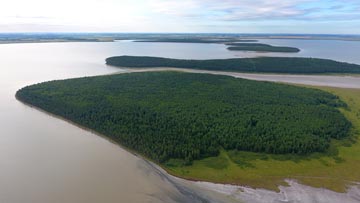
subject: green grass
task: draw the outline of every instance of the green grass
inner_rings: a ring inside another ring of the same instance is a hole
[[[345,192],[348,186],[355,182],[360,181],[360,144],[359,140],[360,128],[360,90],[354,89],[347,89],[324,87],[316,87],[337,95],[348,104],[348,108],[340,110],[353,124],[352,137],[339,141],[333,141],[329,150],[325,153],[314,153],[309,156],[281,155],[272,155],[248,152],[228,151],[222,151],[218,157],[194,161],[193,165],[189,166],[180,165],[174,166],[164,166],[167,171],[174,175],[193,180],[201,180],[222,183],[228,183],[275,190],[278,190],[278,185],[285,185],[284,179],[289,178],[296,179],[302,183],[308,185],[315,187],[321,187],[340,192]],[[212,167],[220,163],[218,168]]]

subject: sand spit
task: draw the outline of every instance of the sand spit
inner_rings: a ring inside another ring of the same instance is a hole
[[[280,82],[285,83],[298,84],[318,86],[323,86],[343,88],[360,88],[360,75],[307,75],[285,74],[265,74],[243,73],[218,71],[199,70],[178,68],[170,68],[162,67],[160,68],[151,68],[133,69],[121,68],[128,72],[137,72],[160,71],[179,71],[195,73],[200,73],[221,75],[225,75],[234,77],[259,81]]]

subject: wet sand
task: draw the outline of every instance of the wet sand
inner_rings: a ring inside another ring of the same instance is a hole
[[[219,184],[210,183],[206,182],[197,182],[196,185],[208,189],[232,196],[233,198],[241,200],[245,202],[254,203],[285,203],[283,202],[299,203],[356,203],[360,202],[360,189],[359,185],[353,186],[348,189],[347,193],[339,193],[325,189],[321,188],[316,188],[300,184],[294,180],[285,180],[290,186],[279,186],[280,192],[276,192],[262,189],[255,189],[247,187]]]

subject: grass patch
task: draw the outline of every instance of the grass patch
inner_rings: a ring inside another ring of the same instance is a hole
[[[220,170],[226,169],[229,165],[230,163],[229,159],[226,155],[226,152],[224,151],[222,151],[218,157],[211,157],[201,160],[202,164],[207,167],[210,168]]]

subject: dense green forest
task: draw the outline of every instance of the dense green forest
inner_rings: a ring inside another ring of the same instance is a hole
[[[248,58],[221,59],[205,60],[190,60],[174,59],[154,57],[136,56],[118,56],[116,57],[111,57],[106,59],[106,64],[120,67],[137,68],[167,67],[182,68],[186,68],[204,70],[223,71],[244,72],[267,73],[279,73],[302,74],[338,73],[360,73],[360,65],[352,64],[325,59],[307,58],[274,57]]]
[[[293,47],[275,46],[270,45],[266,44],[258,43],[228,43],[227,45],[231,47],[228,47],[228,50],[235,51],[249,51],[268,52],[276,52],[295,53],[300,52],[300,49]]]
[[[339,139],[347,136],[351,125],[340,112],[337,108],[346,106],[337,97],[331,94],[318,90],[267,82],[261,82],[222,76],[203,74],[172,72],[146,72],[93,77],[46,82],[26,87],[18,91],[16,96],[19,100],[65,118],[101,133],[119,143],[139,152],[156,161],[163,162],[172,158],[179,158],[190,164],[192,160],[217,155],[221,149],[230,150],[239,150],[280,154],[289,153],[304,154],[323,151],[327,149],[332,138]]]

